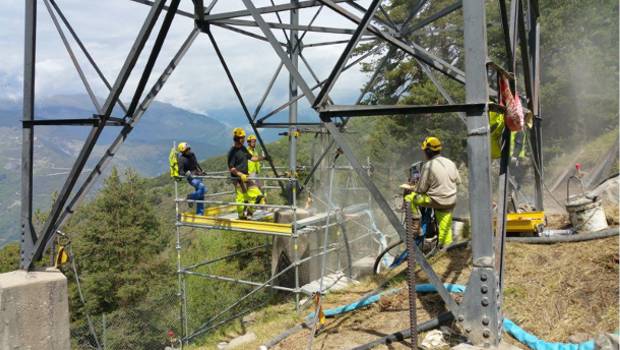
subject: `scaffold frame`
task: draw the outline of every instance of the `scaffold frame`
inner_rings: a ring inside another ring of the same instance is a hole
[[[294,197],[292,205],[252,204],[209,199],[201,200],[184,199],[179,190],[179,184],[184,182],[186,178],[179,178],[174,183],[176,222],[176,236],[178,291],[182,332],[181,344],[191,341],[201,335],[254,309],[254,307],[223,320],[220,319],[248,298],[263,289],[270,289],[295,294],[295,311],[300,312],[300,295],[312,296],[300,286],[299,268],[304,264],[309,263],[314,259],[327,257],[330,253],[337,253],[342,250],[346,250],[347,260],[345,265],[335,272],[342,273],[348,281],[352,281],[352,262],[351,244],[375,233],[368,227],[368,232],[354,239],[349,239],[346,234],[345,226],[349,220],[346,215],[353,215],[363,211],[369,211],[372,206],[370,196],[367,203],[335,208],[332,198],[334,173],[338,171],[345,172],[353,172],[352,168],[332,165],[327,167],[330,179],[327,198],[323,201],[328,208],[326,213],[319,213],[301,220],[297,218],[297,201]],[[226,255],[212,258],[186,266],[182,264],[182,227],[196,228],[208,235],[212,231],[246,233],[266,237],[289,237],[289,244],[293,246],[293,256],[289,265],[276,272],[272,265],[272,275],[267,281],[261,282],[245,280],[240,278],[196,271],[197,268],[205,266],[234,257],[263,249],[274,248],[270,242],[239,251],[230,252]],[[187,280],[190,276],[256,287],[218,313],[202,323],[197,329],[190,331],[188,323],[189,311],[187,292]],[[225,218],[217,215],[224,214],[231,210],[220,210],[224,205],[235,209],[237,205],[275,210],[291,210],[292,214],[291,223],[276,223],[270,221],[234,219],[235,212]],[[322,230],[326,233],[323,239],[324,245],[322,250],[306,257],[298,256],[298,239],[303,236],[319,235]],[[182,212],[179,203],[214,205],[217,207],[206,207],[204,216],[187,212]],[[275,281],[290,270],[294,271],[294,288],[277,285]],[[253,177],[252,180],[291,182],[293,188],[298,188],[298,179],[294,177]],[[192,177],[203,180],[231,180],[230,176],[218,172]],[[336,226],[343,234],[337,234],[336,241],[341,235],[342,241],[329,243],[328,230]],[[323,293],[333,286],[323,286],[322,280],[325,273],[325,262],[322,260],[320,278],[321,282],[317,293]],[[362,187],[353,186],[340,188],[340,190],[357,192],[366,190]],[[233,194],[230,191],[210,194],[210,198]],[[308,195],[318,199],[317,195],[308,192]],[[271,187],[279,190],[278,186]],[[370,165],[363,167],[369,169]]]

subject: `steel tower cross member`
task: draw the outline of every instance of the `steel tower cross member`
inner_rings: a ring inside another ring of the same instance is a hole
[[[467,111],[467,129],[468,133],[467,144],[469,171],[469,203],[471,215],[473,266],[466,292],[457,317],[465,329],[469,341],[476,345],[489,347],[499,344],[501,333],[501,312],[499,302],[498,274],[495,268],[494,247],[494,239],[492,225],[492,204],[489,138],[488,106],[481,111]],[[466,104],[488,104],[488,86],[486,65],[487,54],[485,0],[468,0],[463,2],[464,37],[466,81]]]
[[[297,146],[296,125],[298,118],[298,102],[294,101],[289,107],[289,122],[290,124],[288,133],[289,143],[289,170],[290,176],[294,176],[296,173],[296,168]],[[288,49],[291,62],[295,69],[298,69],[299,63],[299,54],[302,49],[299,42],[298,31],[292,28],[290,31],[290,39],[288,42]],[[290,24],[294,27],[299,25],[299,11],[296,7],[300,4],[298,0],[291,0],[292,8],[290,12]],[[298,94],[298,86],[292,73],[289,72],[289,99],[294,100]],[[291,197],[296,192],[291,188]]]
[[[57,221],[78,179],[78,178],[102,132],[106,122],[109,118],[115,104],[122,91],[153,28],[158,18],[164,4],[166,0],[158,0],[157,5],[152,7],[147,16],[132,48],[102,109],[101,121],[100,125],[93,127],[87,137],[85,143],[71,169],[66,181],[53,205],[43,229],[41,235],[35,243],[33,251],[29,252],[22,261],[22,266],[29,269],[32,265],[32,262],[41,258],[48,242],[52,239],[56,232],[56,227]]]
[[[260,14],[258,10],[254,5],[251,0],[242,0],[245,6],[263,33],[282,62],[296,82],[299,87],[310,104],[313,104],[316,98],[312,90],[301,75],[296,66],[291,61],[287,54],[280,46],[278,41]]]
[[[21,228],[22,234],[20,252],[20,267],[27,270],[28,266],[25,263],[27,256],[33,251],[37,238],[32,222],[33,167],[33,154],[34,126],[24,123],[22,131],[22,157],[21,200]],[[36,24],[37,4],[37,0],[25,0],[25,39],[23,100],[23,118],[24,122],[35,120],[34,119],[35,75],[36,41]]]
[[[112,159],[146,111],[175,69],[180,63],[182,59],[198,35],[200,29],[194,28],[170,62],[164,70],[142,102],[134,115],[123,128],[119,134],[101,157],[96,165],[87,177],[64,210],[58,221],[57,227],[62,226],[66,220],[70,217],[74,210],[99,177],[103,174],[104,169]]]
[[[312,108],[315,108],[322,106],[326,102],[327,96],[335,84],[338,77],[341,73],[344,66],[348,60],[352,52],[357,45],[361,37],[364,33],[368,25],[373,17],[381,2],[380,0],[373,0],[357,27],[344,50],[338,59],[324,85],[317,96]]]

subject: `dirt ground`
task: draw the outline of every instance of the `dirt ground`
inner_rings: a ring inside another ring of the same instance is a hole
[[[612,332],[619,328],[618,300],[619,296],[618,237],[586,242],[549,245],[532,245],[509,243],[507,247],[504,299],[504,314],[523,328],[544,340],[567,342],[570,336],[579,334],[587,339],[603,332]],[[400,293],[386,297],[366,309],[330,319],[318,336],[314,337],[312,349],[348,349],[371,341],[394,332],[408,328],[409,317],[406,284],[400,273],[390,287],[403,288]],[[433,268],[446,283],[466,284],[470,271],[471,257],[469,249],[459,249],[432,259]],[[325,299],[325,308],[345,304],[358,299],[381,283],[381,279],[377,279],[346,293],[333,293]],[[422,322],[435,316],[445,308],[437,295],[418,295],[417,308],[418,322]],[[310,331],[304,330],[281,342],[276,349],[307,349]],[[408,349],[408,343],[398,343],[375,349]],[[418,279],[420,283],[426,282],[423,273],[418,271]],[[516,341],[505,335],[507,341],[516,345]]]

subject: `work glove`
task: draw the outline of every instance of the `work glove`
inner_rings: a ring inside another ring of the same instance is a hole
[[[186,171],[184,175],[186,176],[184,177],[191,179],[192,176],[191,171],[187,170],[189,171]]]
[[[242,182],[247,182],[248,180],[248,175],[241,173],[239,176]]]
[[[263,155],[263,159],[266,161],[271,161],[272,158],[271,157],[267,155]]]

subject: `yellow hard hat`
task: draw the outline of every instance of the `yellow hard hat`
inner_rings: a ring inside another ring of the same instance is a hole
[[[177,145],[177,150],[182,153],[191,148],[189,144],[190,143],[183,142],[181,143],[179,143],[178,147]]]
[[[440,151],[442,148],[441,141],[436,137],[434,137],[430,136],[432,137],[427,137],[423,142],[421,146],[422,150],[430,149],[432,151]]]
[[[257,137],[255,135],[251,135],[247,137],[247,140],[248,142],[253,140],[257,140]]]
[[[235,128],[233,131],[233,137],[236,138],[245,137],[246,135],[245,131],[241,128]]]

